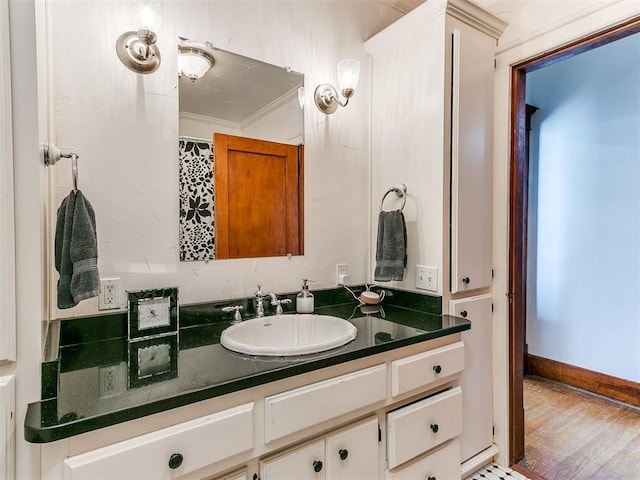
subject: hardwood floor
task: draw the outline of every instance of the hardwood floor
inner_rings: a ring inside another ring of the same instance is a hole
[[[518,464],[547,480],[640,480],[640,409],[615,402],[560,384],[536,377],[525,377],[524,386],[525,432],[525,458]]]

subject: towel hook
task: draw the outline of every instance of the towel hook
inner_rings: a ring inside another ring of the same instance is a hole
[[[386,192],[382,198],[380,205],[380,211],[383,211],[385,209],[383,207],[384,201],[389,194],[393,192],[399,197],[400,197],[404,200],[400,209],[402,211],[406,203],[407,186],[403,183],[399,183],[397,186],[389,188]]]

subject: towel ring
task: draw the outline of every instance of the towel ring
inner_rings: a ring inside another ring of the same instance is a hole
[[[402,197],[403,201],[402,205],[400,209],[402,211],[406,203],[406,198],[407,188],[404,183],[401,183],[396,186],[389,188],[382,198],[380,205],[380,211],[384,211],[383,205],[386,198],[390,193],[394,192],[398,197]]]
[[[73,187],[73,191],[76,192],[78,191],[78,171],[77,160],[79,156],[75,153],[71,153],[71,165],[72,171]]]
[[[77,161],[79,156],[76,152],[68,153],[61,153],[60,149],[52,143],[44,142],[41,150],[43,163],[47,166],[55,165],[61,158],[71,158],[72,177],[73,187],[73,192],[77,194],[78,188],[78,168]]]

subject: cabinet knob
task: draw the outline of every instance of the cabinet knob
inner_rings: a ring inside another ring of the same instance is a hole
[[[341,460],[346,460],[349,454],[348,450],[344,449],[340,449],[338,453]]]
[[[427,478],[427,480],[437,480],[436,477],[429,475]]]
[[[436,374],[440,374],[442,370],[442,368],[440,364],[433,366],[433,370]]]
[[[465,310],[461,311],[460,315],[464,318],[466,318],[468,314],[469,313]]]
[[[171,455],[169,460],[168,465],[170,469],[175,469],[179,468],[182,464],[184,459],[182,454],[178,453],[175,453]]]
[[[467,285],[470,283],[470,278],[468,277],[463,277],[462,280],[463,283]]]
[[[322,470],[323,466],[323,465],[322,461],[317,460],[313,462],[313,468],[316,473],[320,472]]]
[[[432,424],[431,423],[430,427],[433,433],[437,433],[439,429],[439,428],[438,424],[434,424],[436,423]]]

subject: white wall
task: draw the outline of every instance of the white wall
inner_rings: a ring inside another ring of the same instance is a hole
[[[538,150],[537,169],[532,169],[530,198],[531,214],[538,217],[529,230],[528,248],[535,261],[528,284],[533,288],[528,297],[527,343],[532,354],[638,382],[640,378],[640,306],[637,301],[640,284],[640,166],[638,159],[640,145],[640,34],[632,36],[527,74],[527,102],[541,109],[533,116],[531,142]],[[535,167],[536,157],[531,156],[531,164]]]
[[[368,244],[367,196],[368,176],[368,63],[362,42],[383,24],[389,23],[396,12],[377,1],[342,1],[338,10],[334,2],[314,1],[239,2],[235,1],[163,1],[163,21],[157,35],[162,57],[161,69],[152,75],[135,75],[121,64],[114,51],[115,38],[132,26],[127,1],[94,1],[60,0],[49,2],[51,63],[53,143],[79,152],[79,187],[96,209],[100,276],[121,278],[123,290],[179,285],[181,304],[251,295],[259,282],[266,291],[296,291],[305,277],[315,280],[312,288],[335,286],[335,263],[348,263],[353,282],[365,282]],[[178,258],[178,126],[176,45],[178,35],[210,42],[227,50],[304,73],[308,107],[305,112],[305,255],[290,259],[276,258],[179,263]],[[349,106],[327,117],[311,103],[316,84],[336,81],[336,65],[340,58],[354,57],[362,60],[361,82]],[[55,167],[55,187],[50,216],[69,192],[72,178],[66,161]],[[97,299],[87,300],[72,310],[59,311],[52,305],[52,318],[97,313]],[[52,269],[50,294],[54,300],[57,272]]]
[[[509,367],[508,280],[508,220],[510,137],[511,67],[523,61],[583,37],[640,15],[640,3],[636,0],[553,1],[529,1],[524,5],[517,1],[481,0],[481,3],[507,19],[510,24],[498,45],[496,63],[496,79],[494,165],[494,255],[495,273],[493,289],[494,295],[494,407],[495,441],[501,450],[496,460],[509,465],[508,437],[509,433],[508,413]],[[527,9],[517,9],[519,3]]]

